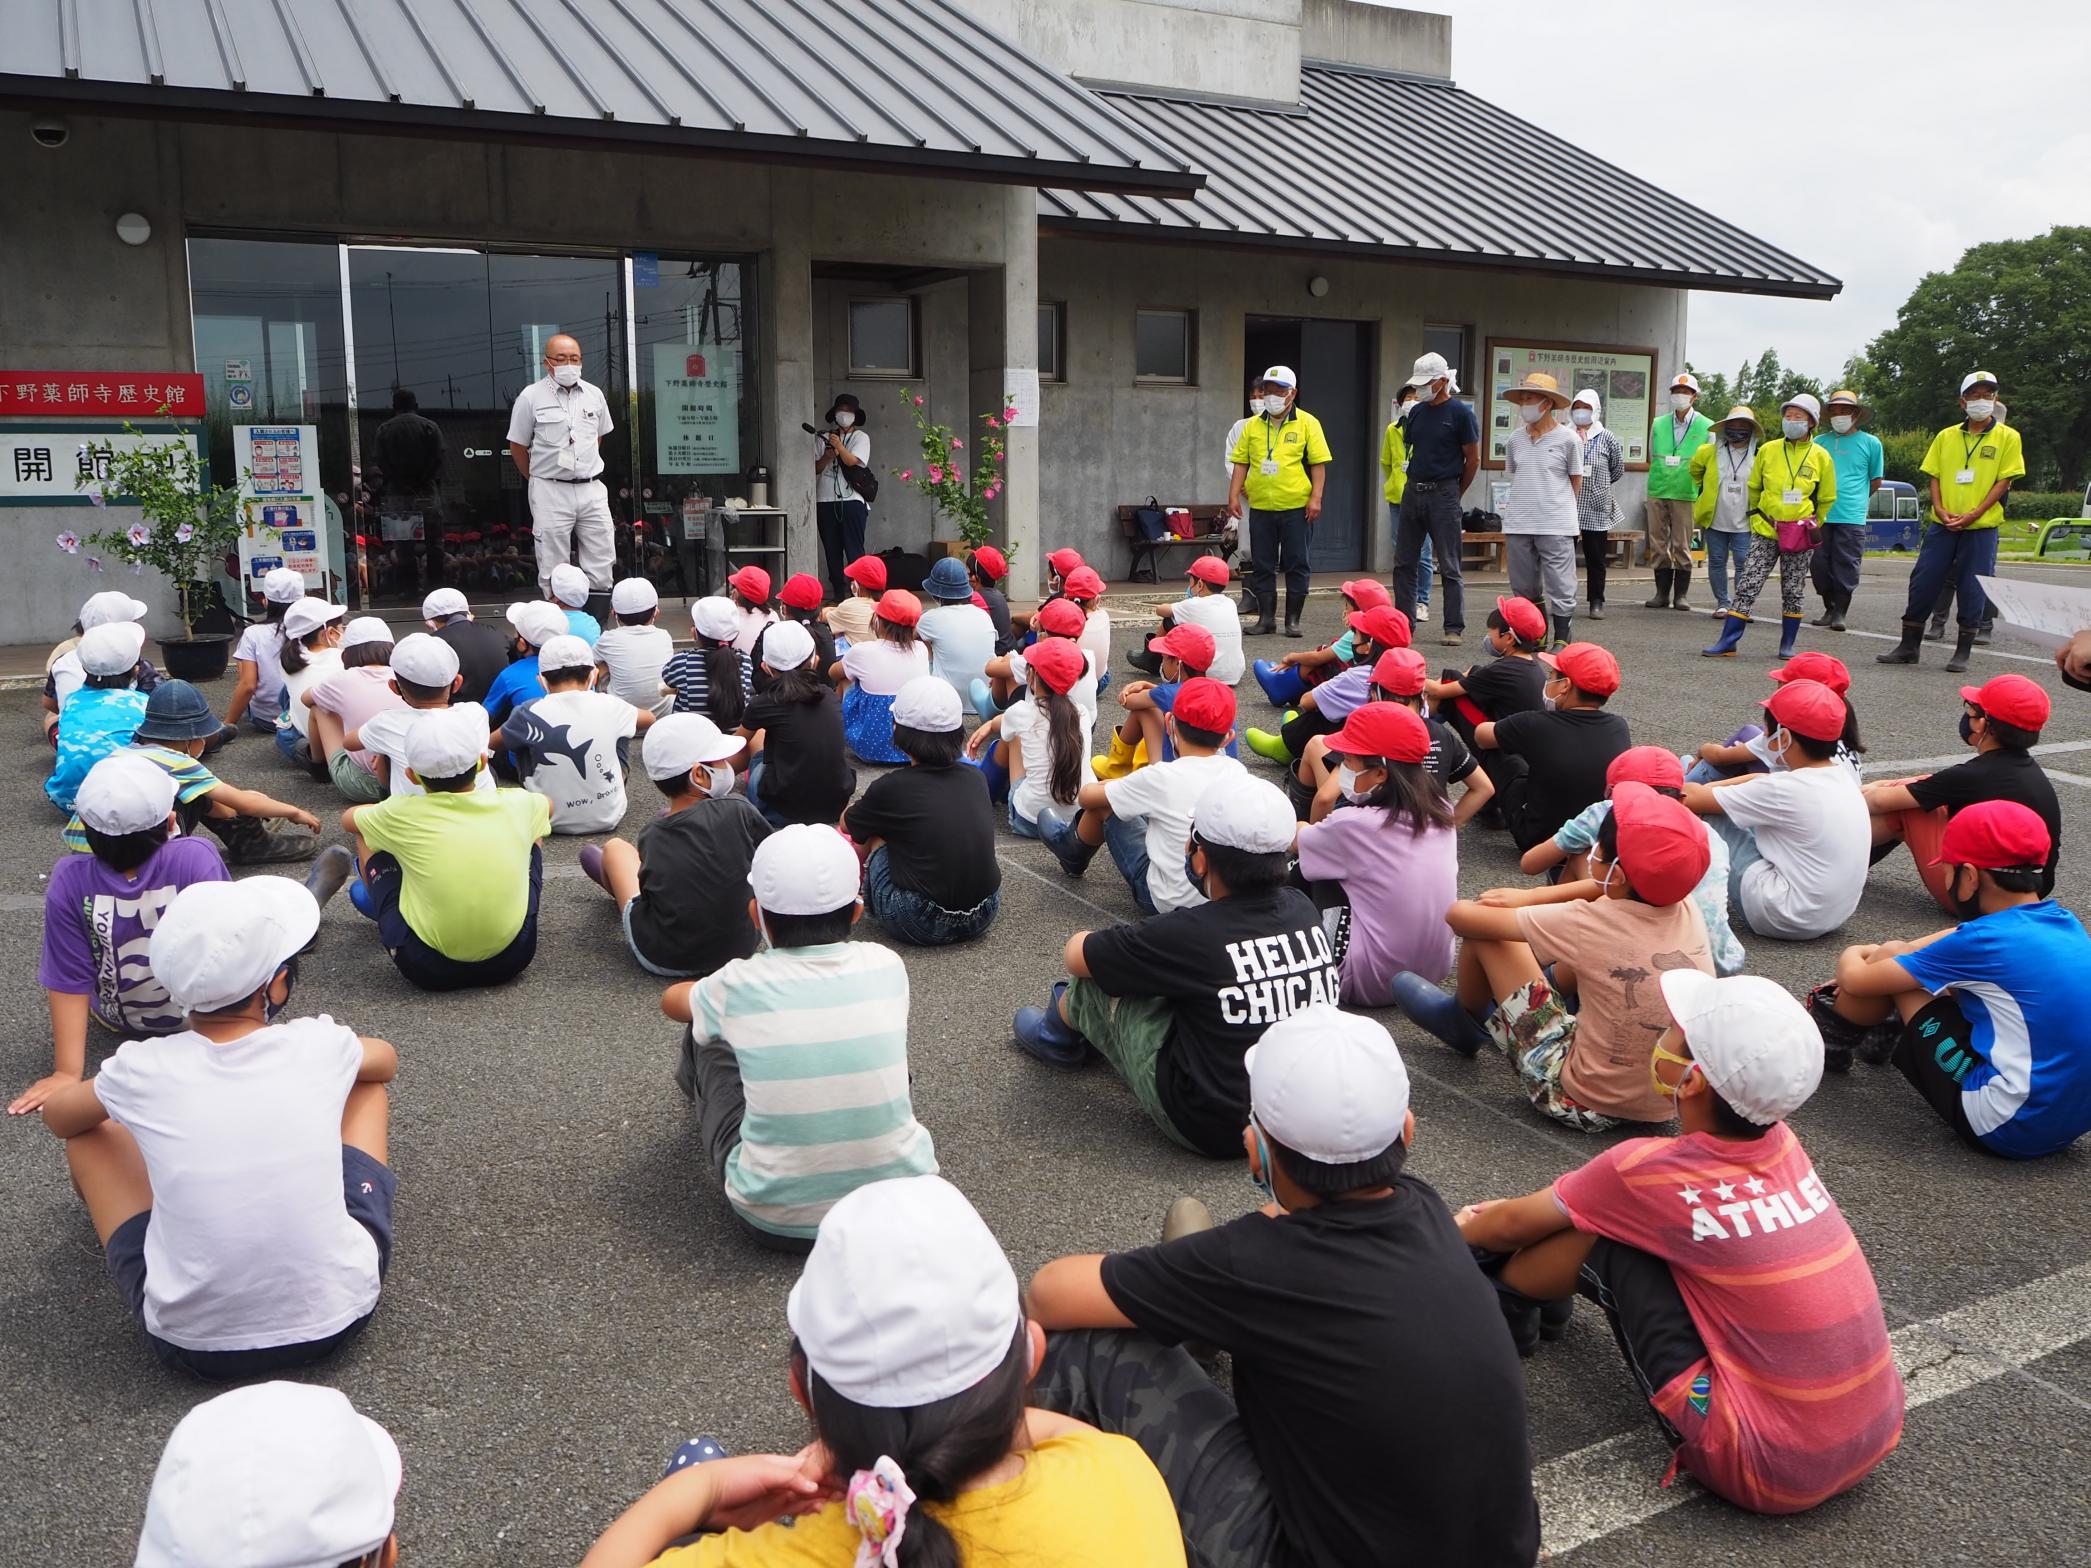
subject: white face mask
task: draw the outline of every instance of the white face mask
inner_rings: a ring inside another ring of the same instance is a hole
[[[856,416],[848,410],[838,410],[834,420],[838,427],[845,430],[851,428],[856,423]]]
[[[581,366],[572,364],[560,364],[553,367],[552,374],[557,385],[564,387],[572,387],[581,380]]]
[[[1281,417],[1286,411],[1286,397],[1281,394],[1266,395],[1262,400],[1263,412],[1272,417]]]
[[[1526,425],[1536,424],[1547,411],[1545,405],[1531,402],[1521,402],[1518,406],[1519,419]]]
[[[1551,712],[1558,710],[1558,700],[1553,694],[1543,692],[1542,697],[1544,711]]]
[[[1575,407],[1571,413],[1572,422],[1579,427],[1589,427],[1594,421],[1594,411],[1586,407]]]
[[[1782,432],[1788,441],[1805,441],[1810,435],[1810,423],[1804,418],[1793,417],[1782,419]]]
[[[1787,771],[1789,766],[1785,758],[1785,748],[1774,747],[1769,736],[1758,736],[1743,742],[1746,749],[1772,772]]]
[[[1856,420],[1854,416],[1846,415],[1833,415],[1831,419],[1833,430],[1840,435],[1850,433],[1855,426]]]
[[[1607,864],[1607,869],[1600,883],[1600,898],[1608,896],[1609,889],[1612,884],[1613,873],[1617,868],[1616,861]]]
[[[735,770],[729,765],[704,764],[705,792],[709,798],[722,798],[732,793],[736,782]]]
[[[1969,419],[1978,422],[1989,419],[1995,411],[1995,404],[1992,399],[1979,398],[1968,400],[1964,406]]]
[[[1341,765],[1338,770],[1339,789],[1344,800],[1356,803],[1363,799],[1365,793],[1359,790],[1358,781],[1361,776],[1359,771],[1347,765]]]
[[[1683,414],[1689,413],[1693,408],[1695,400],[1693,396],[1688,393],[1679,392],[1671,394],[1670,401],[1671,406],[1676,413]]]

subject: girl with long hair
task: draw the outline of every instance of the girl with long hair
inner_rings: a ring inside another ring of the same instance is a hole
[[[878,598],[872,621],[872,639],[852,643],[829,673],[840,682],[845,733],[851,752],[869,764],[899,764],[910,760],[893,744],[892,700],[911,679],[930,673],[930,652],[916,632],[923,611],[918,597],[904,590],[891,589]]]

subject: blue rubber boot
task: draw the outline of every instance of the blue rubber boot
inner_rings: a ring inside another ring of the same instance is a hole
[[[1296,705],[1307,688],[1307,682],[1296,667],[1282,667],[1273,661],[1257,660],[1253,665],[1254,676],[1271,703],[1281,709]]]
[[[1079,1067],[1086,1061],[1090,1050],[1089,1043],[1060,1016],[1059,1006],[1069,982],[1063,981],[1054,985],[1047,1007],[1022,1007],[1015,1012],[1013,1023],[1014,1040],[1018,1048],[1035,1059],[1063,1068]]]
[[[1791,658],[1796,651],[1797,636],[1805,617],[1798,615],[1782,616],[1782,632],[1777,657],[1782,660]]]
[[[1730,610],[1727,615],[1725,624],[1720,637],[1715,644],[1702,650],[1702,657],[1733,657],[1737,651],[1744,632],[1750,623],[1750,617]]]
[[[998,805],[1007,802],[1011,781],[1007,768],[996,762],[993,756],[993,746],[989,745],[979,756],[966,759],[967,764],[979,770],[986,779],[992,801]]]
[[[969,685],[969,696],[973,710],[983,722],[1004,710],[994,700],[991,685],[983,678],[976,678]]]
[[[1491,1041],[1488,1033],[1454,997],[1413,972],[1403,971],[1394,976],[1391,985],[1392,1001],[1402,1013],[1444,1043],[1464,1055],[1473,1056]]]
[[[1035,819],[1040,837],[1069,876],[1081,877],[1099,850],[1080,839],[1074,828],[1080,814],[1079,808],[1068,808],[1053,804],[1042,808]]]

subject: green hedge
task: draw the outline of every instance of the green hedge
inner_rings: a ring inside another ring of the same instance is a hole
[[[2053,492],[2013,490],[2006,498],[2005,511],[2008,519],[2043,520],[2061,517],[2077,517],[2082,510],[2083,497],[2081,492]]]

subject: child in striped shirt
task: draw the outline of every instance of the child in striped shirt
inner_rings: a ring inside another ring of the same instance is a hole
[[[806,1252],[830,1206],[862,1184],[938,1171],[933,1142],[912,1112],[906,1044],[909,986],[903,961],[886,947],[848,941],[861,912],[858,856],[839,832],[828,826],[794,825],[776,830],[755,849],[749,874],[752,916],[766,941],[765,949],[663,993],[663,1012],[687,1025],[676,1080],[698,1104],[702,1146],[733,1214],[758,1242],[778,1250]]]

